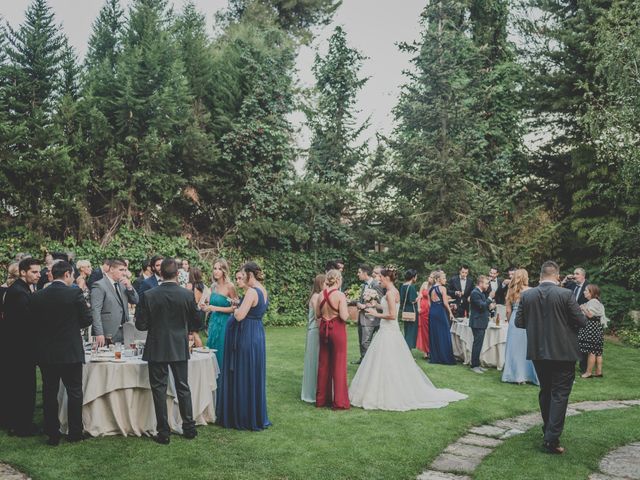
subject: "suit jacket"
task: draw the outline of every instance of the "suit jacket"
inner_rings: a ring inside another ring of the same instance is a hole
[[[91,289],[91,309],[93,321],[92,326],[92,335],[116,335],[122,324],[128,321],[128,303],[137,304],[139,300],[137,292],[133,289],[128,290],[123,287],[120,288],[120,299],[116,296],[116,291],[112,283],[108,277],[104,276],[102,279],[94,283]]]
[[[588,302],[584,294],[586,287],[589,283],[585,278],[584,283],[580,286],[579,293],[577,293],[577,302],[580,306]],[[572,291],[574,295],[574,299],[576,296],[576,288],[579,286],[574,282],[566,284],[565,288]]]
[[[494,301],[477,287],[472,290],[470,297],[470,307],[469,326],[472,328],[487,328],[490,316],[489,305]]]
[[[450,298],[456,300],[457,310],[456,316],[461,317],[464,311],[470,313],[469,308],[469,298],[475,286],[472,279],[468,276],[466,280],[466,285],[461,299],[455,296],[455,291],[462,291],[460,276],[456,275],[449,280],[447,287],[447,293]]]
[[[365,327],[372,327],[379,326],[380,320],[378,317],[367,315],[364,310],[358,310],[358,320],[359,324]],[[383,295],[382,288],[380,283],[372,278],[370,281],[370,286],[365,288],[370,288],[376,290],[381,301]],[[363,284],[360,291],[360,295],[358,301],[360,303],[364,303],[364,298],[365,285]]]
[[[91,325],[92,321],[91,312],[80,289],[66,286],[63,282],[53,281],[50,286],[33,294],[30,298],[29,307],[32,323],[35,327],[38,359],[41,364],[61,364],[84,363],[85,357],[80,330]]]
[[[143,359],[150,362],[169,362],[184,361],[189,359],[188,343],[188,332],[202,329],[200,317],[193,292],[180,286],[174,282],[166,282],[155,288],[146,292],[136,310],[135,326],[140,330],[148,332]]]
[[[139,293],[141,296],[148,290],[150,290],[159,286],[159,283],[155,275],[155,273],[148,278],[143,281],[141,287],[140,285]]]
[[[495,294],[494,300],[496,304],[503,305],[505,304],[506,295],[508,290],[508,285],[503,285],[504,279],[499,277],[495,280],[497,280],[498,284],[497,290]],[[490,283],[489,288],[486,292],[487,296],[493,289]]]
[[[20,339],[33,327],[30,323],[29,308],[29,300],[32,294],[30,287],[25,281],[20,278],[7,288],[4,300],[4,315],[2,333],[2,338],[0,338],[0,347],[4,350],[0,353],[8,359],[16,355],[21,355],[20,352],[24,350]],[[29,356],[29,360],[35,360],[32,348],[21,354]]]
[[[515,320],[516,327],[527,329],[527,359],[535,360],[575,361],[580,358],[577,335],[578,329],[587,325],[587,320],[580,309],[572,291],[561,287],[549,282],[543,282],[538,287],[527,290],[522,293]]]

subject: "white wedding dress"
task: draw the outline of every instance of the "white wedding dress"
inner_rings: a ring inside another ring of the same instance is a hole
[[[452,390],[436,388],[415,361],[399,328],[397,320],[381,320],[379,330],[373,339],[350,385],[349,394],[351,405],[368,409],[375,409],[393,411],[402,411],[445,407],[449,403],[467,398],[467,396]],[[381,301],[384,313],[389,312],[385,297]]]

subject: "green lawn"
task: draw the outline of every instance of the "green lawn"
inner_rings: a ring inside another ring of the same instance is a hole
[[[537,408],[537,387],[502,384],[499,372],[491,371],[481,377],[462,366],[435,366],[425,363],[416,351],[417,360],[437,386],[452,388],[467,394],[469,398],[442,409],[410,412],[370,412],[355,408],[349,411],[318,409],[299,400],[305,337],[305,327],[295,328],[268,328],[267,333],[268,385],[269,416],[274,426],[263,432],[242,432],[222,429],[216,426],[199,427],[199,439],[189,442],[175,435],[170,446],[160,446],[148,439],[114,437],[89,440],[78,445],[63,443],[57,448],[46,447],[43,437],[28,439],[14,439],[0,432],[0,460],[10,463],[31,475],[35,479],[107,478],[136,479],[214,478],[343,479],[413,479],[449,444],[471,426],[532,411]],[[604,379],[577,380],[571,401],[640,398],[637,380],[640,376],[640,351],[608,343],[605,352]],[[531,432],[518,440],[519,450],[511,450],[512,441],[506,442],[502,448],[521,458],[537,458],[536,444]],[[353,327],[348,329],[350,360],[357,356],[357,331]],[[571,437],[573,424],[589,425],[590,413],[569,422],[566,439]],[[619,412],[593,414],[595,418],[616,419]],[[598,422],[591,425],[595,431],[606,426]],[[624,429],[626,423],[617,421],[612,425]],[[349,365],[349,376],[354,376],[356,367]]]

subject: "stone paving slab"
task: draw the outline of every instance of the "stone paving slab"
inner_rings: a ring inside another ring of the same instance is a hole
[[[629,406],[618,401],[584,401],[586,402],[572,403],[570,407],[574,410],[578,410],[584,412],[605,410],[610,409],[622,408],[626,408]]]
[[[623,400],[622,403],[629,406],[636,406],[640,405],[640,400]]]
[[[505,440],[521,434],[525,433],[526,429],[525,430],[515,429],[511,429],[507,431],[504,434],[499,437],[501,440]]]
[[[604,457],[600,463],[599,467],[602,472],[611,476],[618,477],[622,477],[626,479],[640,480],[640,442],[630,444],[619,448],[611,452]]]
[[[484,426],[474,427],[469,430],[470,433],[497,438],[504,434],[506,431],[506,429],[490,425],[482,425]]]
[[[459,475],[431,470],[429,470],[424,472],[417,477],[417,480],[471,480],[471,477],[463,475]]]
[[[458,442],[465,443],[470,445],[474,445],[483,447],[494,448],[498,446],[503,443],[503,441],[495,438],[478,435],[472,434],[470,433],[458,439]]]
[[[458,472],[467,473],[472,473],[480,463],[482,459],[471,458],[445,453],[443,453],[436,458],[430,468],[443,472],[458,473]]]
[[[451,444],[445,449],[445,453],[449,453],[461,456],[482,459],[491,453],[493,449],[479,446],[471,445],[459,442]]]
[[[28,476],[16,470],[10,466],[6,464],[0,463],[0,479],[5,480],[32,480]]]
[[[600,473],[596,472],[597,473],[592,473],[588,478],[588,480],[623,480],[625,479],[620,479],[620,477],[614,477]]]

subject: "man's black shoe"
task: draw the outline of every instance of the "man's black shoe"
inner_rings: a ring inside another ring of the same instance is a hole
[[[80,442],[86,440],[88,437],[83,433],[84,434],[76,435],[70,435],[67,437],[67,441],[73,443]]]
[[[193,430],[186,431],[182,434],[185,439],[190,439],[188,440],[195,439],[197,436],[197,432],[194,428]]]
[[[58,446],[60,442],[60,437],[58,436],[53,436],[48,438],[46,443],[50,446]]]
[[[157,435],[153,437],[153,440],[157,443],[164,445],[168,445],[170,442],[170,437],[168,436],[161,435]]]

